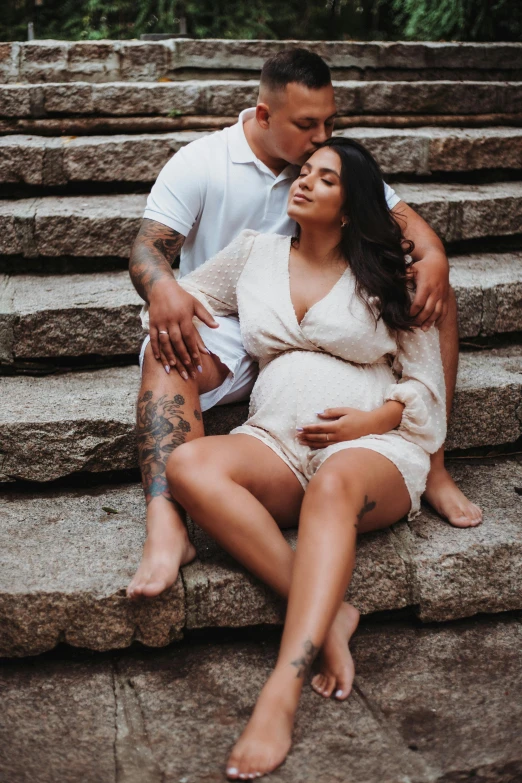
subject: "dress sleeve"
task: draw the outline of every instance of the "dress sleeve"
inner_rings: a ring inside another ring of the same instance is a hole
[[[418,328],[410,332],[402,331],[398,338],[398,348],[393,367],[395,373],[401,378],[386,390],[385,400],[397,400],[405,405],[398,430],[404,438],[419,445],[429,453],[435,453],[445,441],[447,427],[446,420],[445,383],[440,350],[439,333],[437,327],[433,326],[425,332]]]
[[[238,310],[236,289],[238,281],[249,257],[256,237],[260,233],[252,230],[243,230],[231,243],[202,265],[179,280],[179,285],[203,304],[213,316],[223,316],[236,314]]]

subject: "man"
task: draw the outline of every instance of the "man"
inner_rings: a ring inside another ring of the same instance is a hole
[[[137,426],[140,465],[147,504],[147,535],[141,565],[126,591],[130,597],[155,596],[174,583],[180,566],[191,561],[196,554],[182,519],[182,510],[172,501],[165,479],[166,458],[181,443],[203,435],[201,412],[215,405],[248,398],[257,370],[241,343],[238,321],[234,318],[213,319],[203,306],[181,288],[173,277],[171,265],[181,251],[180,275],[188,273],[222,249],[244,228],[292,236],[295,226],[286,214],[288,190],[306,159],[333,131],[336,109],[329,68],[319,56],[302,49],[285,50],[268,59],[263,68],[257,107],[241,112],[237,125],[194,141],[179,151],[164,167],[152,190],[130,258],[130,274],[136,289],[148,305],[142,322],[151,331],[141,350],[142,382],[138,401]],[[411,308],[418,326],[427,330],[434,323],[440,328],[449,412],[455,386],[458,356],[458,336],[455,298],[449,287],[448,264],[443,245],[424,220],[385,185],[388,203],[404,224],[404,235],[415,243],[413,272],[418,288]],[[444,467],[443,449],[433,456],[425,499],[455,526],[478,525],[482,514],[458,489]],[[342,418],[321,423],[322,432],[333,432],[342,426]],[[198,332],[192,323],[194,315],[203,323]]]

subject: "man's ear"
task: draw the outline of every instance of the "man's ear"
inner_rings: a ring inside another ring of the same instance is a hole
[[[256,105],[256,119],[258,123],[262,129],[267,130],[269,127],[270,114],[271,114],[269,105],[265,103],[261,102]]]

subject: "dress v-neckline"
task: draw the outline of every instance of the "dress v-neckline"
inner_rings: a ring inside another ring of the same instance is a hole
[[[291,292],[290,265],[290,258],[292,246],[291,241],[291,237],[288,237],[289,244],[286,262],[286,277],[288,297],[290,305],[290,308],[293,314],[295,322],[300,330],[302,331],[303,324],[309,313],[318,305],[328,299],[334,290],[340,283],[343,280],[349,269],[348,265],[342,274],[325,295],[315,302],[307,309],[302,318],[299,322],[293,302]]]

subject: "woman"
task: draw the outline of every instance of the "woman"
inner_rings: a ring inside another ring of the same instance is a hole
[[[215,315],[239,314],[244,347],[259,361],[260,373],[251,397],[249,420],[226,436],[207,437],[184,444],[171,454],[167,469],[170,490],[195,521],[253,573],[289,601],[277,664],[261,693],[249,723],[229,757],[226,775],[231,779],[247,779],[266,774],[282,763],[290,747],[293,723],[305,677],[317,652],[322,648],[321,671],[312,682],[316,692],[344,700],[350,691],[354,671],[346,642],[357,627],[358,611],[343,601],[353,569],[357,534],[389,526],[405,515],[417,515],[430,464],[429,456],[443,444],[446,428],[444,383],[437,330],[412,330],[405,249],[412,249],[386,205],[381,172],[370,154],[355,141],[332,138],[310,157],[290,191],[288,213],[300,227],[295,238],[245,231],[213,259],[181,280],[181,284]],[[351,439],[339,442],[317,431],[312,422],[337,415],[350,417]],[[279,527],[299,524],[296,553],[286,543]]]

